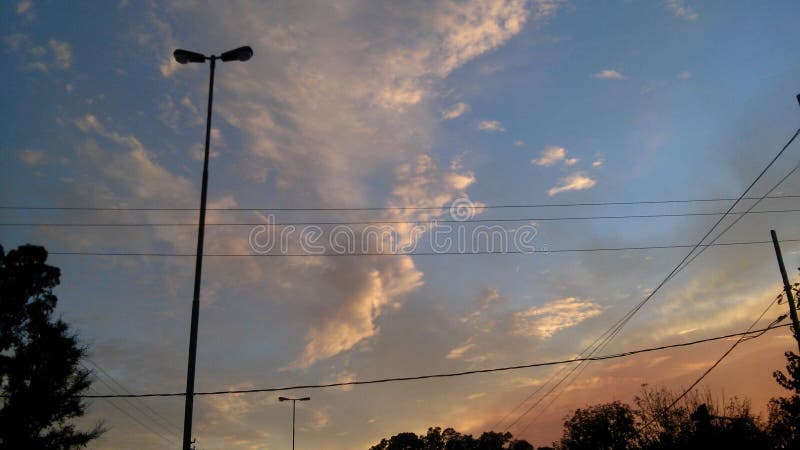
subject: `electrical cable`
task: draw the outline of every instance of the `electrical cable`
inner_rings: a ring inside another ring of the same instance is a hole
[[[383,252],[337,253],[235,253],[205,253],[203,257],[346,257],[369,256],[442,256],[465,255],[512,255],[574,253],[652,250],[690,248],[697,248],[697,245],[687,244],[672,244],[665,245],[614,247],[577,248],[534,250],[529,251],[517,250],[495,251],[453,252],[437,252],[433,251],[417,252],[401,252],[389,253]],[[123,251],[115,252],[57,251],[48,251],[48,255],[65,256],[119,256],[134,257],[138,256],[145,257],[195,257],[195,253],[143,252],[127,252]],[[698,247],[712,246],[717,247],[772,244],[772,241],[746,241],[703,244]],[[781,243],[789,243],[800,242],[800,239],[781,239]]]
[[[719,218],[690,251],[666,277],[638,304],[621,318],[619,321],[603,334],[607,335],[589,355],[601,350],[607,346],[642,307],[671,279],[679,272],[685,268],[684,263],[694,254],[697,249],[702,247],[705,240],[727,216],[755,185],[793,142],[800,133],[800,128],[798,128],[788,141],[759,174],[733,203],[728,209],[728,211]],[[563,378],[559,382],[556,387],[568,378],[578,368],[575,367]],[[767,196],[774,188],[760,197],[754,198],[760,201]],[[532,410],[530,407],[524,414],[513,423],[517,423],[521,418]],[[787,174],[779,183],[786,179],[788,175]],[[553,392],[554,387],[545,396]],[[530,427],[530,422],[525,428]],[[790,173],[794,173],[794,169]]]
[[[755,335],[762,332],[790,326],[792,324],[786,324],[767,328],[734,333],[691,341],[679,343],[626,351],[612,354],[526,364],[482,369],[411,376],[385,378],[369,380],[359,380],[319,384],[297,385],[281,387],[209,391],[194,392],[196,396],[208,396],[275,392],[308,389],[316,389],[363,385],[382,384],[396,382],[415,381],[431,379],[449,378],[480,374],[518,370],[532,368],[562,365],[586,361],[601,361],[621,358],[668,349],[680,348],[747,335]],[[185,392],[173,392],[171,393],[128,394],[92,395],[80,395],[75,397],[84,398],[101,398],[106,399],[127,398],[178,397],[186,396]]]
[[[717,216],[727,214],[724,212],[691,212],[687,213],[673,213],[617,215],[582,216],[549,217],[507,218],[489,218],[473,219],[419,220],[415,221],[403,220],[347,221],[335,221],[331,222],[317,221],[287,222],[272,223],[268,221],[264,222],[228,222],[206,223],[205,226],[231,227],[229,226],[318,226],[364,225],[429,224],[454,223],[458,224],[479,223],[505,223],[528,222],[592,220],[612,220],[650,218],[667,218],[705,216]],[[197,227],[198,223],[173,222],[163,223],[122,223],[52,222],[0,222],[0,227],[59,227],[63,228],[74,227],[78,228],[103,227],[178,227],[184,226]],[[764,210],[727,213],[728,215],[763,214],[800,212],[800,209],[781,209],[779,210]]]
[[[715,202],[732,201],[738,199],[722,197],[718,198],[706,198],[690,199],[638,201],[591,202],[540,204],[476,205],[469,206],[473,209],[499,209],[561,207],[598,206],[616,206],[684,203]],[[286,207],[263,207],[259,208],[247,207],[207,208],[208,211],[284,211],[291,212],[334,211],[374,211],[397,210],[448,210],[451,206],[438,206],[436,207],[324,207],[300,207],[296,208]],[[128,211],[197,212],[198,208],[158,207],[101,207],[79,206],[44,206],[22,205],[0,205],[0,210],[54,211]],[[770,197],[775,199],[790,198],[800,198],[800,195],[781,195]],[[744,200],[754,199],[745,196]]]

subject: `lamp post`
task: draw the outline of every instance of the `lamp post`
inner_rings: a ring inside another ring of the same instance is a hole
[[[253,51],[248,45],[239,48],[225,52],[218,56],[214,55],[208,56],[198,53],[181,49],[175,50],[173,54],[176,61],[181,64],[210,62],[210,73],[205,140],[205,148],[202,181],[198,236],[190,333],[190,338],[185,399],[185,414],[182,446],[183,450],[190,450],[192,438],[192,423],[196,356],[199,313],[199,301],[201,281],[207,191],[210,135],[211,125],[215,64],[217,59],[224,61],[247,61],[252,57]]]
[[[292,421],[292,450],[294,450],[295,446],[295,428],[296,406],[296,401],[309,401],[311,397],[295,398],[279,397],[279,401],[283,402],[284,401],[292,401],[293,406]]]

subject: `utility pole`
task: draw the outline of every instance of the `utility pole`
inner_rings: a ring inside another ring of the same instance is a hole
[[[798,317],[794,298],[792,292],[792,287],[789,281],[782,256],[779,242],[775,230],[771,230],[771,235],[778,263],[781,274],[785,292],[789,306],[792,323],[793,334],[798,344],[798,348],[800,351],[800,324],[798,321]],[[800,101],[800,96],[797,97]]]

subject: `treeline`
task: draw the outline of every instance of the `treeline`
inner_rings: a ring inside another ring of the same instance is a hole
[[[538,450],[704,450],[712,449],[740,450],[768,450],[777,449],[800,450],[800,357],[792,352],[786,352],[787,372],[776,371],[773,375],[779,385],[791,392],[790,396],[770,399],[767,416],[763,417],[753,413],[749,400],[736,397],[716,401],[709,390],[692,392],[683,397],[665,388],[654,388],[644,385],[631,405],[617,401],[589,406],[575,410],[564,422],[562,437],[549,447],[538,447]],[[516,440],[511,433],[485,432],[476,438],[462,434],[450,428],[443,430],[437,427],[428,429],[427,434],[402,433],[383,440],[369,450],[534,450],[535,446],[524,440]]]

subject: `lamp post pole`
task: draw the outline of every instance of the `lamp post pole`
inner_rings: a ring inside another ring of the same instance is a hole
[[[205,140],[204,160],[202,178],[197,248],[190,330],[190,339],[186,384],[184,424],[182,450],[191,450],[192,438],[192,427],[197,341],[199,317],[199,303],[201,283],[204,236],[207,196],[209,153],[215,67],[217,58],[223,61],[247,61],[253,54],[252,49],[246,46],[226,52],[219,56],[213,55],[209,57],[199,53],[179,49],[174,52],[174,57],[178,63],[184,64],[191,63],[201,63],[210,60],[210,73]]]
[[[284,401],[292,401],[293,406],[292,415],[292,450],[296,449],[295,448],[295,429],[296,407],[296,401],[309,401],[311,397],[295,398],[279,397],[279,401],[283,402]]]

